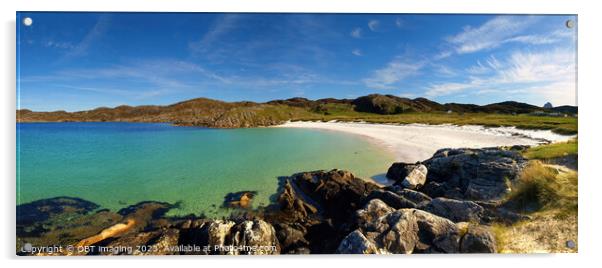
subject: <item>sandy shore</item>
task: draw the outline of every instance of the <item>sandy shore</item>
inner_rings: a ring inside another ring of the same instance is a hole
[[[361,123],[333,122],[289,122],[276,127],[295,128],[306,128],[339,131],[363,136],[385,147],[395,155],[396,161],[409,162],[421,161],[429,158],[440,148],[477,148],[497,146],[526,145],[535,145],[548,142],[566,141],[575,136],[560,135],[547,130],[524,130],[511,127],[503,127],[489,128],[481,126],[430,125],[419,124],[397,125]]]

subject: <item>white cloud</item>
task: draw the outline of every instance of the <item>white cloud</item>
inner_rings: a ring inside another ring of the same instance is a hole
[[[454,45],[456,53],[461,54],[466,53],[470,53],[482,50],[494,48],[500,45],[509,39],[521,32],[535,21],[534,17],[499,16],[486,22],[480,26],[475,28],[467,25],[462,32],[454,36],[447,38],[447,41]]]
[[[350,35],[354,38],[361,38],[362,36],[362,29],[360,28],[355,28],[355,29],[351,31]]]
[[[375,89],[393,89],[395,88],[394,84],[401,81],[406,78],[414,75],[418,74],[419,70],[425,66],[425,62],[410,62],[402,61],[399,57],[390,62],[384,67],[380,69],[374,71],[370,77],[362,80],[367,87]]]
[[[563,28],[547,34],[542,34],[522,35],[511,38],[506,40],[505,42],[519,42],[529,44],[537,45],[557,43],[564,39],[571,38],[575,38],[576,34],[573,29]]]
[[[532,52],[518,51],[511,54],[507,59],[500,61],[491,56],[486,60],[487,64],[483,64],[479,61],[466,71],[472,74],[467,80],[433,84],[428,87],[425,94],[429,97],[443,96],[463,92],[477,94],[488,94],[492,93],[507,94],[519,94],[536,96],[540,99],[554,101],[555,105],[575,105],[576,75],[574,51],[569,49],[555,49],[541,52]],[[508,99],[516,99],[516,96],[509,95]]]
[[[477,27],[465,26],[463,31],[453,36],[448,37],[447,40],[453,47],[455,52],[459,54],[471,53],[479,51],[493,49],[507,43],[521,43],[535,45],[539,45],[556,43],[568,38],[576,38],[575,31],[572,29],[565,28],[544,34],[521,34],[530,26],[537,22],[538,18],[533,16],[509,16],[505,15],[496,17]]]
[[[537,53],[521,52],[513,53],[507,63],[507,68],[499,71],[498,81],[504,83],[551,81],[564,81],[568,78],[574,82],[575,71],[575,56],[574,52],[567,50],[555,50]]]
[[[359,49],[353,49],[351,53],[356,56],[363,56],[363,54],[361,50]]]
[[[378,28],[380,24],[381,23],[377,20],[371,20],[370,22],[369,20],[368,26],[371,31],[376,31]]]

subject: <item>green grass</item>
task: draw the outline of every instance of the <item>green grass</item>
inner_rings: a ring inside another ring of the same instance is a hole
[[[432,124],[479,125],[495,127],[504,126],[514,126],[521,129],[540,129],[551,130],[556,133],[563,134],[576,134],[578,130],[577,126],[577,118],[573,117],[556,117],[521,115],[497,114],[475,113],[466,113],[462,114],[456,113],[410,113],[390,115],[384,115],[358,112],[338,106],[334,105],[325,109],[320,113],[314,113],[307,115],[291,118],[295,121],[304,120],[315,120],[328,121],[332,120],[345,121],[364,121],[372,123],[389,123],[408,124],[413,123]]]
[[[577,155],[578,151],[578,140],[574,139],[567,142],[555,143],[530,148],[523,152],[523,156],[529,159],[536,159],[545,160],[550,159],[572,155]]]

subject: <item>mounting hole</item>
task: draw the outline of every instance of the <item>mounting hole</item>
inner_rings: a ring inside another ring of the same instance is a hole
[[[31,26],[33,22],[33,20],[29,17],[25,17],[22,21],[22,23],[26,26]]]
[[[573,20],[567,20],[565,23],[566,27],[570,29],[574,27],[574,23],[575,24]]]

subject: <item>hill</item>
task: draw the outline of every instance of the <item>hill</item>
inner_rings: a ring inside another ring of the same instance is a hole
[[[17,111],[17,122],[102,122],[106,121],[127,122],[168,122],[177,125],[228,128],[267,126],[280,124],[288,120],[360,120],[376,122],[419,123],[451,123],[462,124],[462,122],[487,125],[496,124],[506,125],[504,120],[508,121],[508,125],[522,126],[528,128],[545,128],[554,129],[567,122],[549,122],[550,119],[540,120],[548,125],[532,124],[520,125],[525,117],[504,118],[501,122],[465,120],[469,118],[490,116],[519,115],[527,115],[536,113],[538,118],[561,114],[574,115],[578,112],[575,106],[563,106],[547,109],[524,103],[510,101],[485,105],[450,103],[442,104],[423,98],[410,99],[389,95],[372,94],[354,99],[338,99],[330,98],[314,100],[299,97],[262,103],[244,101],[240,102],[227,102],[204,98],[192,99],[165,106],[150,105],[138,106],[129,106],[125,105],[112,108],[102,107],[86,111],[70,112],[63,111],[37,112],[25,109]],[[462,116],[462,120],[452,119],[453,116]],[[533,121],[533,116],[529,116],[529,122]]]

